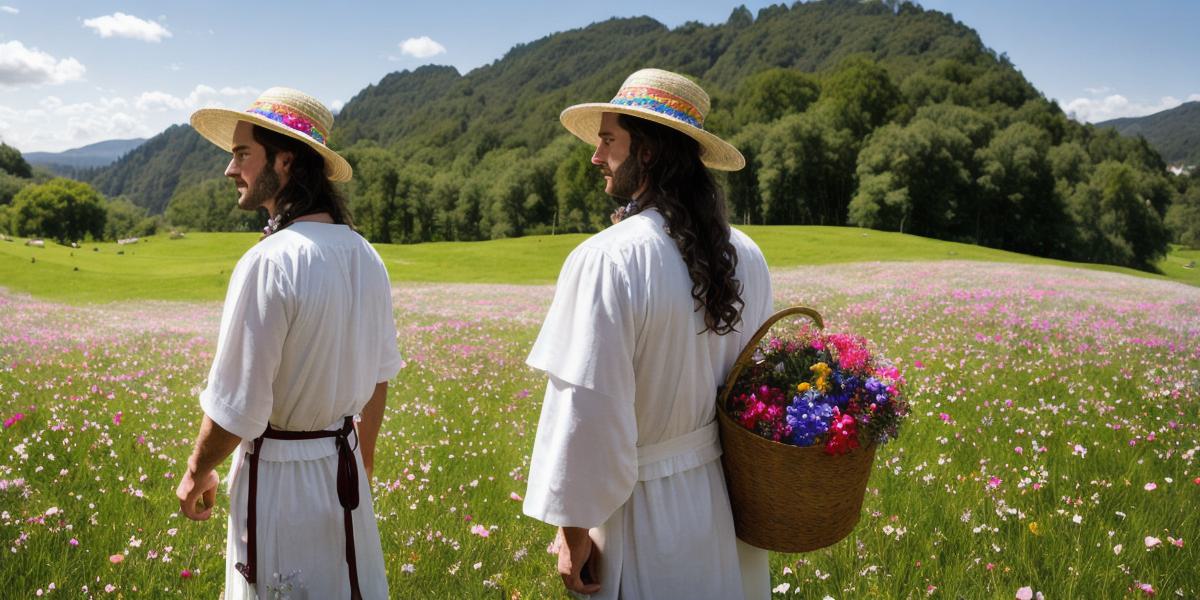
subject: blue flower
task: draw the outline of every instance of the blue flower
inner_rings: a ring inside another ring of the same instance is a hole
[[[833,412],[829,405],[821,401],[821,396],[812,389],[802,395],[795,395],[792,402],[787,408],[787,423],[791,427],[793,443],[798,446],[810,446],[814,444],[817,438],[828,431]]]

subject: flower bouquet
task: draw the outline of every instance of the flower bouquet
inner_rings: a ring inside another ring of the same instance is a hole
[[[757,331],[738,358],[718,397],[718,418],[724,452],[722,458],[738,537],[756,547],[796,553],[826,547],[846,537],[857,523],[876,447],[894,438],[909,408],[903,393],[904,381],[898,370],[873,356],[863,338],[848,334],[823,334],[821,315],[810,309],[795,306],[775,314]],[[798,314],[806,315],[816,324],[784,337],[766,337],[771,326],[783,317]]]

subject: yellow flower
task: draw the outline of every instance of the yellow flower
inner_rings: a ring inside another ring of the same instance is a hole
[[[1039,531],[1038,522],[1030,522],[1028,526],[1030,532],[1034,535],[1040,535]]]
[[[827,393],[829,390],[829,384],[827,379],[831,372],[830,367],[824,362],[818,362],[809,368],[818,376],[814,386],[822,393]]]
[[[803,383],[798,384],[798,391],[802,394],[806,392],[811,388],[810,384],[806,382],[801,382]]]

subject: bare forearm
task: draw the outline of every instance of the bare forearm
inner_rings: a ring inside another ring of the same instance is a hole
[[[560,527],[564,539],[568,544],[573,546],[584,543],[585,541],[589,539],[589,529],[577,527]]]
[[[361,413],[361,419],[358,425],[358,435],[365,468],[372,471],[375,452],[376,442],[381,426],[386,403],[387,391],[387,382],[380,382],[376,386],[372,396]]]
[[[205,414],[198,434],[194,450],[188,461],[188,468],[191,473],[203,474],[213,470],[231,454],[241,441],[241,438],[225,430]]]

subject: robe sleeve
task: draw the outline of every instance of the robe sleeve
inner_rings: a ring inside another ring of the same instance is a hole
[[[548,383],[535,440],[523,510],[526,515],[556,526],[592,528],[603,524],[631,495],[638,476],[636,419],[631,402],[621,402],[590,389],[573,386],[551,375]]]
[[[571,385],[589,389],[616,400],[632,404],[634,397],[633,358],[636,340],[635,311],[631,287],[622,268],[602,250],[581,246],[571,253],[565,262],[558,279],[555,296],[542,328],[527,360],[528,364]]]
[[[216,353],[205,390],[200,393],[201,408],[212,420],[224,429],[244,439],[255,439],[266,429],[273,407],[273,387],[280,363],[283,344],[294,307],[285,292],[287,286],[285,274],[275,263],[258,254],[243,257],[232,275],[224,306]]]
[[[635,306],[624,270],[603,250],[581,246],[568,257],[560,274],[554,300],[527,362],[550,375],[531,460],[524,511],[527,515],[557,526],[593,527],[603,524],[629,497],[637,480],[637,430],[634,402],[633,357],[636,343]]]

